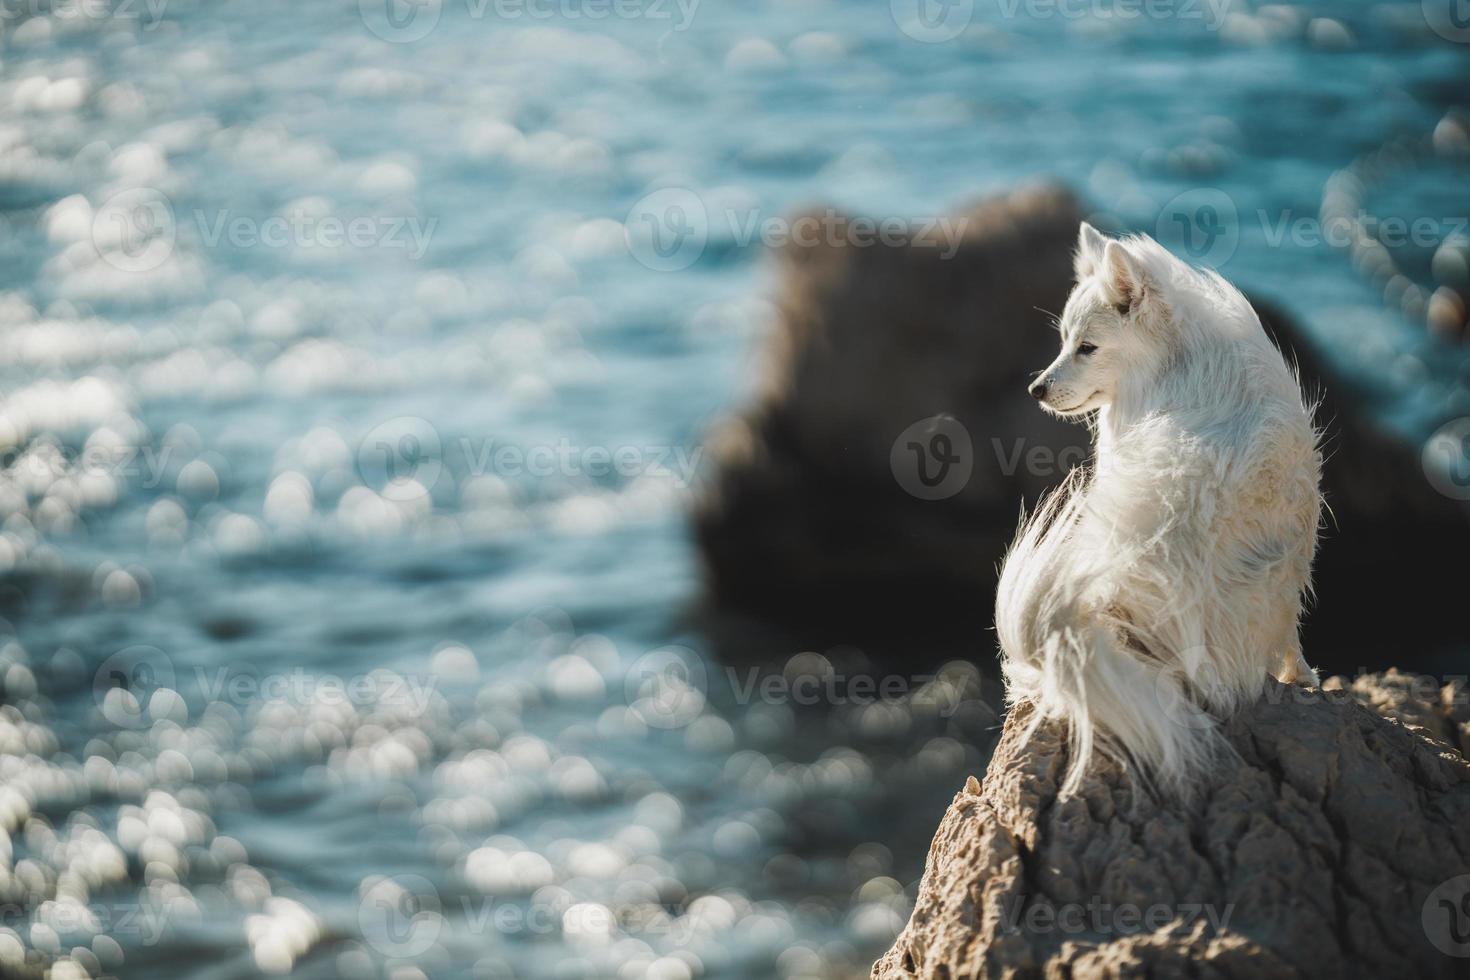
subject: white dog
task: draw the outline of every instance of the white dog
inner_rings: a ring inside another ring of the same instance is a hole
[[[1308,592],[1320,511],[1318,438],[1296,380],[1243,295],[1217,275],[1193,270],[1146,236],[1111,241],[1083,222],[1075,258],[1076,284],[1060,320],[1061,352],[1029,391],[1057,416],[1090,416],[1096,451],[1092,469],[1075,472],[1024,524],[1006,558],[997,595],[996,618],[1010,700],[1033,699],[1040,719],[1059,719],[1068,724],[1073,752],[1062,795],[1075,792],[1096,747],[1133,762],[1147,781],[1173,796],[1187,796],[1194,780],[1224,746],[1215,719],[1260,696],[1268,672],[1289,683],[1318,683],[1300,650],[1297,620]]]

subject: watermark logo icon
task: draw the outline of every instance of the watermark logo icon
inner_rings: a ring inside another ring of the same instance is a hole
[[[1434,946],[1444,954],[1454,957],[1470,957],[1470,875],[1460,875],[1442,883],[1430,893],[1423,906],[1421,922],[1426,935]]]
[[[1158,215],[1155,226],[1155,238],[1167,248],[1195,264],[1219,268],[1232,257],[1239,243],[1239,224],[1238,213],[1232,197],[1217,188],[1195,188],[1178,195],[1165,204]]]
[[[436,28],[442,13],[442,0],[359,0],[359,14],[364,24],[371,33],[383,40],[394,43],[411,43],[425,37]]]
[[[445,924],[438,892],[429,880],[419,875],[403,874],[378,879],[363,891],[358,911],[358,924],[364,938],[371,947],[383,955],[398,958],[410,958],[424,954],[435,944]]]
[[[176,676],[173,661],[161,650],[153,646],[135,645],[116,652],[104,660],[94,675],[93,690],[95,700],[104,718],[120,728],[135,729],[145,728],[150,724],[148,707],[154,693],[160,690],[176,688]]]
[[[1440,37],[1455,43],[1470,43],[1470,0],[1422,0],[1421,9],[1426,22],[1432,31]]]
[[[974,458],[973,445],[967,429],[952,416],[938,415],[913,423],[900,433],[890,452],[890,468],[899,485],[912,496],[929,501],[945,499],[959,493],[968,483],[973,472]]]
[[[917,41],[925,43],[942,43],[958,37],[970,24],[974,15],[975,0],[890,0],[890,11],[895,23],[904,34]]]
[[[706,704],[707,676],[704,663],[694,651],[682,647],[670,646],[645,654],[631,665],[625,677],[624,687],[627,703],[643,722],[652,728],[673,729],[686,726],[702,712]]]
[[[709,237],[709,218],[704,202],[698,194],[686,188],[669,187],[654,191],[640,198],[630,210],[624,223],[624,237],[629,251],[638,262],[655,271],[677,271],[687,268],[696,262],[704,252]]]
[[[374,488],[383,498],[397,502],[405,502],[419,499],[434,486],[443,470],[443,456],[441,440],[435,427],[423,418],[405,416],[388,420],[375,427],[362,439],[357,452],[358,473],[365,485]]]
[[[104,261],[123,272],[146,272],[160,267],[173,252],[177,238],[177,229],[172,204],[167,197],[155,189],[143,187],[120,191],[101,204],[92,217],[91,236],[93,244]]]
[[[1425,444],[1420,458],[1427,479],[1440,494],[1455,500],[1470,500],[1470,417],[1463,417],[1447,423],[1436,431]]]

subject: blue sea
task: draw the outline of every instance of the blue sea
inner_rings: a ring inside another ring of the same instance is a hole
[[[952,794],[984,765],[996,731],[993,641],[920,679],[887,675],[858,651],[748,650],[750,667],[719,658],[692,616],[702,590],[687,514],[703,480],[703,433],[760,391],[782,217],[805,207],[935,224],[978,198],[1048,176],[1073,186],[1105,226],[1168,233],[1171,208],[1208,204],[1226,236],[1207,257],[1229,277],[1285,307],[1368,397],[1379,420],[1413,441],[1469,406],[1462,355],[1338,249],[1311,236],[1332,174],[1398,139],[1420,146],[1470,89],[1470,40],[1418,2],[1268,5],[1237,2],[702,0],[5,1],[0,19],[0,403],[0,973],[136,977],[784,978],[861,978],[906,921],[930,835]],[[1430,220],[1394,259],[1427,296],[1465,229],[1465,160],[1412,153],[1364,193],[1375,214]]]

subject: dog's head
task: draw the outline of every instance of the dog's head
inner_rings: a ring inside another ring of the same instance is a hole
[[[1166,312],[1159,289],[1144,260],[1129,242],[1109,239],[1085,222],[1081,224],[1075,259],[1076,283],[1059,322],[1061,349],[1056,360],[1039,375],[1028,390],[1048,411],[1063,417],[1080,415],[1112,403],[1126,374],[1157,360],[1158,339],[1156,328]]]

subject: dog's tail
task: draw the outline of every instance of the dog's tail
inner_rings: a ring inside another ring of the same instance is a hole
[[[1024,522],[1004,562],[997,593],[996,618],[1009,703],[1029,698],[1037,707],[1028,736],[1044,720],[1059,720],[1068,726],[1071,760],[1060,791],[1066,797],[1078,789],[1096,750],[1126,760],[1145,783],[1174,798],[1186,797],[1196,775],[1227,749],[1213,718],[1200,706],[1196,690],[1211,688],[1203,645],[1188,644],[1188,610],[1176,607],[1168,637],[1155,635],[1143,624],[1128,621],[1121,599],[1128,588],[1172,589],[1180,583],[1130,581],[1146,564],[1135,560],[1148,545],[1122,543],[1088,517],[1088,475],[1080,467]]]

